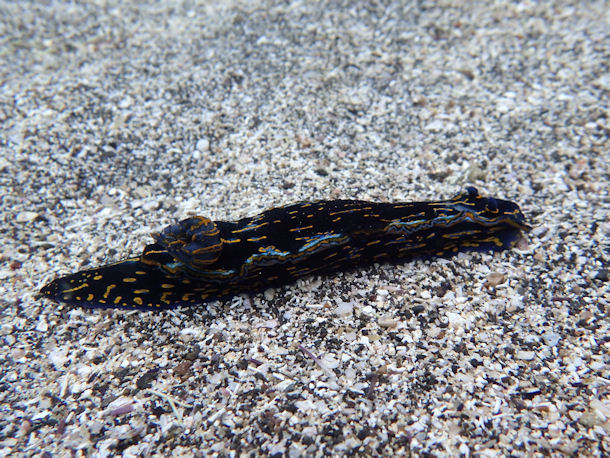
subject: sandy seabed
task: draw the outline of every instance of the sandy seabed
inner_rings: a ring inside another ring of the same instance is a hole
[[[143,6],[115,1],[50,3],[0,1],[0,193],[2,226],[0,232],[0,365],[0,455],[76,456],[83,455],[390,455],[395,454],[499,456],[564,455],[607,456],[610,447],[609,294],[608,269],[610,223],[608,118],[610,35],[607,2],[402,2],[230,2],[166,1]],[[471,184],[486,194],[518,202],[533,228],[515,249],[495,254],[465,253],[453,258],[374,266],[353,272],[313,278],[255,295],[163,312],[79,309],[37,298],[38,289],[57,276],[138,254],[157,229],[193,214],[230,221],[275,206],[303,200],[346,198],[383,201],[447,199]]]

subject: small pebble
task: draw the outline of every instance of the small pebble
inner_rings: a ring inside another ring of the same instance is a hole
[[[354,303],[352,302],[343,302],[341,301],[334,311],[336,315],[343,318],[351,316],[353,313],[354,307]]]
[[[38,218],[38,213],[29,211],[22,211],[17,214],[15,220],[18,223],[24,223],[31,222]]]
[[[383,316],[378,319],[378,322],[379,326],[386,328],[393,328],[397,327],[399,321],[395,319],[391,316]]]
[[[531,351],[519,351],[515,354],[516,359],[522,360],[529,361],[533,360],[535,357],[535,352]]]
[[[490,287],[496,287],[506,281],[506,277],[504,273],[494,272],[487,275],[486,280],[485,286]]]

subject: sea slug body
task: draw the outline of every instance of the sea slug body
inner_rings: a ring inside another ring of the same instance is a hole
[[[228,296],[288,283],[305,276],[330,273],[378,262],[398,262],[420,257],[450,256],[462,251],[473,250],[492,251],[510,248],[522,230],[529,229],[519,208],[514,202],[481,196],[475,188],[469,188],[451,200],[403,203],[384,203],[353,200],[337,200],[305,202],[267,210],[253,217],[243,218],[236,222],[214,221],[201,216],[192,217],[169,226],[155,236],[155,243],[147,245],[140,256],[55,279],[41,290],[42,295],[60,302],[90,307],[114,307],[158,310],[183,305],[194,305]]]

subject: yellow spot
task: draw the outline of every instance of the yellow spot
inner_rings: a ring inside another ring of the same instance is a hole
[[[141,289],[133,291],[134,294],[143,294],[150,293],[150,290],[146,289]]]
[[[112,284],[107,287],[103,296],[104,299],[107,299],[109,295],[111,290],[117,286],[113,284]]]
[[[241,242],[241,239],[222,239],[221,237],[221,242],[224,244],[237,243]]]
[[[173,288],[176,286],[173,284],[169,284],[165,283],[161,285],[162,288],[167,289]]]
[[[134,297],[133,300],[135,303],[141,306],[143,304],[143,300],[139,297]]]
[[[348,210],[344,210],[332,212],[329,213],[329,216],[333,216],[346,213],[354,213],[354,209],[346,209]],[[364,207],[356,210],[363,212],[362,211],[370,210],[373,208],[369,206],[370,207]]]
[[[172,293],[170,292],[167,292],[163,293],[160,300],[164,303],[170,305],[171,303],[171,301],[167,298],[170,297],[171,297]]]
[[[114,304],[118,304],[121,300],[122,298],[121,296],[117,296],[114,300],[114,302],[113,300]]]
[[[268,237],[266,236],[259,236],[261,237],[249,238],[248,237],[247,241],[252,242],[254,242],[266,239]]]
[[[267,222],[266,222],[253,226],[247,226],[241,229],[236,230],[232,231],[233,234],[243,232],[245,231],[257,229],[270,223]]]
[[[137,280],[136,278],[130,277],[126,277],[125,279],[124,277],[122,281],[126,283],[136,282]]]
[[[365,245],[370,246],[377,244],[381,242],[381,240],[374,240],[370,242],[369,242]]]
[[[93,294],[89,294],[87,297],[87,301],[92,301],[94,299],[94,295]]]
[[[88,283],[82,283],[80,286],[65,290],[62,291],[62,293],[68,293],[80,290],[81,289],[86,288],[89,286]]]
[[[148,274],[144,271],[135,271],[135,274],[140,275],[145,275]]]
[[[192,299],[188,296],[194,296],[194,294],[192,293],[187,293],[183,295],[181,299],[184,301],[188,301]]]
[[[76,296],[75,299],[79,301],[81,300],[81,297],[80,296]]]
[[[163,254],[168,253],[164,250],[151,250],[144,253],[149,254]]]
[[[299,231],[313,228],[313,226],[312,225],[308,225],[310,226],[300,227],[289,229],[290,233],[291,232]]]
[[[93,280],[101,280],[103,277],[103,275],[95,275],[93,278]]]
[[[222,242],[216,244],[205,246],[194,250],[188,251],[184,247],[185,251],[192,253],[190,254],[199,254],[206,253],[212,251],[218,251],[218,249],[222,247]]]

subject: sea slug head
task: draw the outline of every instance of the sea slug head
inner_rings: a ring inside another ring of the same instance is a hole
[[[507,223],[516,228],[523,230],[528,230],[531,228],[525,223],[525,218],[518,205],[514,202],[481,195],[475,187],[468,187],[465,191],[459,194],[452,199],[452,206],[454,210],[467,213],[472,215],[477,222],[492,224],[498,222]]]

